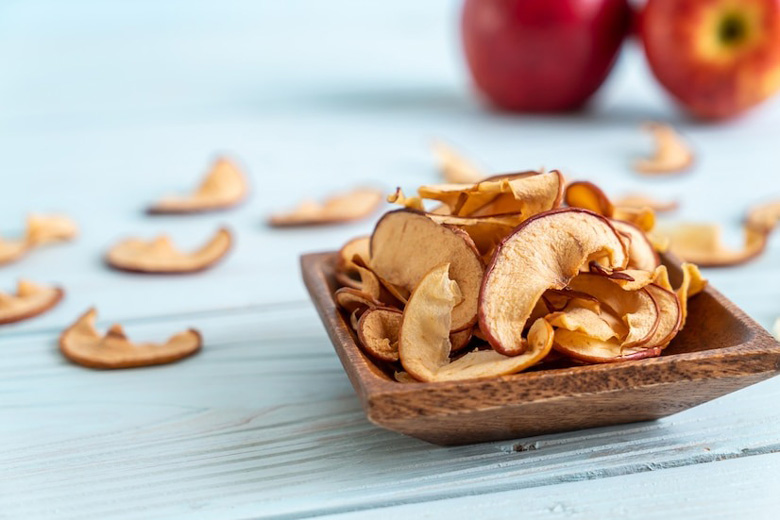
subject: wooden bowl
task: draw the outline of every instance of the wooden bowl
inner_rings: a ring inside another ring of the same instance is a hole
[[[509,439],[570,430],[656,419],[687,409],[776,375],[780,369],[780,345],[760,326],[720,293],[711,287],[690,300],[687,324],[660,357],[626,362],[540,370],[495,378],[455,382],[419,383],[399,383],[363,353],[351,328],[334,302],[333,293],[338,286],[334,278],[336,252],[306,254],[301,258],[303,278],[338,355],[370,421],[379,426],[436,444],[453,445]],[[676,285],[681,277],[679,265],[666,259],[671,279]]]

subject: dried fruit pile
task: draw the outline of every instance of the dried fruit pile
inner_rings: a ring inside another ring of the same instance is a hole
[[[576,182],[565,187],[560,172],[528,172],[490,177],[474,184],[450,184],[419,187],[418,196],[406,197],[400,189],[388,199],[404,207],[381,217],[371,236],[350,240],[339,252],[336,278],[342,285],[333,296],[355,330],[365,353],[395,372],[397,381],[432,381],[459,380],[512,374],[562,357],[576,363],[604,363],[659,356],[685,324],[688,298],[700,292],[706,283],[694,264],[683,264],[683,283],[674,289],[658,256],[659,245],[648,236],[656,219],[648,207],[616,206],[592,183]],[[439,203],[426,212],[424,199]]]

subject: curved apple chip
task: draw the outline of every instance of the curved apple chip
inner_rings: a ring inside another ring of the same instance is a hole
[[[660,258],[646,234],[637,226],[628,222],[613,219],[612,223],[618,232],[627,236],[629,243],[629,260],[628,267],[631,269],[638,269],[652,272],[660,263]]]
[[[76,363],[90,368],[109,369],[130,368],[164,364],[180,360],[197,352],[202,347],[202,338],[199,332],[193,329],[173,335],[164,343],[133,343],[127,338],[119,324],[113,325],[104,336],[95,329],[96,309],[90,309],[60,335],[59,347],[65,357]]]
[[[701,273],[696,265],[689,263],[683,263],[681,267],[683,274],[683,279],[680,286],[675,292],[680,303],[681,317],[681,321],[680,328],[682,328],[687,320],[688,308],[688,299],[702,292],[708,283]]]
[[[387,197],[387,202],[390,203],[399,205],[405,208],[420,211],[425,211],[425,209],[422,200],[419,196],[406,197],[403,191],[400,187],[397,187],[395,192]]]
[[[190,273],[200,271],[213,266],[225,256],[232,246],[232,234],[225,228],[221,228],[209,242],[193,253],[182,253],[175,248],[169,237],[162,235],[152,240],[130,239],[123,240],[112,247],[107,253],[106,260],[111,267],[129,272],[169,274]]]
[[[225,158],[218,158],[195,191],[185,195],[169,195],[162,198],[148,209],[149,214],[173,214],[194,213],[221,210],[233,207],[243,202],[250,190],[246,176],[233,161]]]
[[[378,208],[382,201],[383,195],[381,191],[367,188],[360,188],[347,193],[335,195],[327,199],[322,203],[310,200],[304,201],[292,210],[287,212],[282,212],[272,215],[269,220],[269,224],[273,227],[286,227],[334,224],[360,220],[369,216]]]
[[[483,171],[450,145],[442,141],[437,140],[432,143],[432,151],[439,165],[440,170],[446,182],[451,183],[475,183],[480,181],[486,176]]]
[[[527,348],[521,333],[537,302],[548,289],[563,289],[582,267],[595,259],[605,259],[609,268],[624,268],[629,260],[625,245],[615,229],[605,217],[583,209],[567,208],[536,215],[522,224],[499,246],[485,275],[480,295],[479,318],[480,328],[496,351],[505,355],[518,355]]]
[[[586,181],[576,181],[567,185],[564,194],[564,199],[567,205],[571,207],[586,209],[598,214],[608,217],[612,217],[614,212],[614,206],[610,200],[602,190],[592,182]]]
[[[452,315],[452,330],[456,331],[471,327],[477,320],[477,304],[484,268],[479,252],[467,234],[459,229],[437,224],[426,215],[408,210],[396,210],[385,214],[377,224],[371,238],[370,257],[370,267],[379,276],[404,290],[411,292],[432,268],[445,263],[450,265],[451,275],[461,288],[463,300],[456,305]]]
[[[339,288],[334,294],[336,304],[350,314],[354,314],[356,318],[360,318],[366,310],[377,307],[385,307],[381,302],[373,298],[368,294],[360,290],[347,287]]]
[[[78,233],[78,226],[72,219],[64,215],[54,215],[30,214],[27,220],[27,240],[30,245],[37,246],[57,242],[68,241],[74,239]]]
[[[614,205],[618,207],[637,209],[648,208],[658,213],[670,212],[676,210],[679,204],[675,201],[667,201],[659,200],[649,196],[641,194],[628,194],[614,201]]]
[[[669,240],[669,251],[683,260],[705,267],[720,267],[738,265],[749,261],[757,257],[764,251],[767,241],[767,231],[763,229],[758,229],[748,226],[744,230],[744,244],[741,250],[732,249],[722,244],[720,227],[716,224],[698,223],[687,223],[663,228],[657,231],[657,235],[665,237]]]
[[[687,170],[692,164],[694,159],[693,152],[683,138],[669,125],[657,123],[646,123],[642,128],[651,133],[655,141],[655,151],[651,157],[638,159],[634,165],[636,172],[647,174],[664,174],[681,172]]]
[[[605,341],[615,338],[619,339],[626,334],[626,327],[615,318],[608,319],[611,315],[607,312],[598,312],[586,307],[574,304],[570,304],[563,310],[549,314],[545,318],[553,328],[585,333],[590,337]]]
[[[555,333],[554,346],[555,350],[569,357],[580,361],[592,363],[607,363],[655,357],[661,355],[661,349],[657,347],[647,347],[642,345],[633,347],[623,347],[619,339],[600,340],[580,332],[571,331],[564,329],[558,329]]]
[[[398,349],[398,338],[403,316],[402,312],[394,309],[380,307],[369,309],[363,313],[357,324],[357,332],[360,342],[368,354],[376,359],[387,362],[395,362],[399,360]]]
[[[56,287],[39,285],[25,280],[19,280],[16,294],[10,294],[0,293],[0,324],[12,323],[28,319],[39,315],[47,311],[59,303],[65,294],[61,288]]]
[[[451,347],[450,336],[452,313],[461,296],[457,283],[448,276],[450,265],[444,264],[434,268],[425,275],[413,292],[404,313],[399,339],[399,356],[405,371],[417,380],[428,382],[462,380],[506,375],[518,372],[535,364],[545,357],[552,347],[553,333],[552,327],[543,319],[537,320],[530,329],[526,340],[528,347],[522,355],[512,357],[504,356],[493,350],[477,350],[468,353],[450,362]]]
[[[777,226],[780,221],[780,201],[774,201],[758,205],[751,209],[748,213],[746,221],[746,225],[751,228],[760,231],[770,232]]]

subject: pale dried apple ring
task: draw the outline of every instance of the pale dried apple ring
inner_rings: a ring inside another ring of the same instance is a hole
[[[387,362],[395,362],[399,360],[398,349],[398,338],[403,316],[402,312],[395,309],[377,307],[370,309],[363,313],[357,323],[357,332],[360,342],[367,353],[376,359]]]
[[[437,140],[433,142],[432,149],[434,155],[439,165],[439,168],[446,182],[451,183],[477,183],[485,177],[485,173],[480,168],[470,161],[452,146],[442,141]]]
[[[620,316],[628,329],[627,334],[619,344],[623,347],[631,347],[647,343],[654,335],[661,321],[660,308],[650,292],[644,288],[634,291],[625,290],[608,278],[603,276],[589,273],[583,273],[571,280],[570,286],[573,290],[589,294],[597,299],[600,303],[613,311],[616,316]]]
[[[130,368],[163,364],[173,362],[189,356],[201,349],[202,341],[200,333],[193,329],[173,335],[164,343],[133,343],[129,341],[118,324],[113,325],[105,335],[101,335],[95,328],[96,310],[90,309],[61,334],[59,341],[60,350],[67,358],[76,363],[87,367],[105,369]]]
[[[604,317],[609,315],[608,313],[596,312],[589,308],[579,306],[575,305],[569,305],[562,311],[551,313],[544,318],[556,329],[565,329],[571,331],[584,333],[591,337],[604,341],[612,339],[622,339],[627,332],[627,328],[623,324],[616,320],[608,320]]]
[[[535,172],[510,175],[503,179],[498,181],[506,184],[508,191],[504,189],[495,199],[480,207],[476,204],[471,207],[466,204],[458,210],[458,214],[479,217],[512,214],[521,214],[526,219],[536,214],[557,208],[562,199],[564,181],[562,175],[556,170],[543,173]]]
[[[524,222],[499,246],[485,275],[480,295],[480,309],[479,318],[480,328],[496,351],[506,355],[518,355],[526,349],[521,333],[536,303],[548,289],[563,289],[578,272],[582,266],[597,258],[605,258],[609,268],[623,268],[629,260],[625,245],[614,228],[605,217],[582,209],[566,208],[540,214]]]
[[[367,263],[369,259],[370,240],[370,236],[361,236],[350,240],[340,249],[337,260],[337,270],[347,272],[354,270],[355,266],[353,259],[356,255],[362,259]]]
[[[555,333],[553,349],[569,357],[581,361],[591,363],[606,363],[640,359],[659,356],[662,350],[658,347],[651,347],[643,345],[632,347],[624,347],[618,339],[612,339],[604,341],[594,338],[582,333],[562,329],[558,329]]]
[[[628,268],[648,271],[653,271],[656,267],[660,265],[660,257],[645,233],[640,228],[633,224],[628,222],[613,219],[612,224],[620,233],[627,235],[629,242],[629,259]]]
[[[428,214],[429,218],[438,223],[456,226],[466,232],[472,240],[483,258],[490,256],[497,246],[523,219],[520,215],[514,216],[479,217],[462,217],[450,215],[440,215]]]
[[[39,285],[25,280],[19,280],[16,294],[10,294],[0,293],[0,324],[12,323],[28,319],[39,315],[47,311],[59,303],[64,296],[64,292],[61,288],[57,287]]]
[[[537,320],[528,332],[528,350],[520,356],[508,357],[491,350],[469,352],[452,362],[449,358],[451,352],[450,335],[452,310],[461,297],[457,284],[448,277],[449,266],[445,264],[431,270],[421,281],[412,294],[405,310],[399,340],[399,354],[404,370],[418,380],[428,382],[462,380],[506,375],[518,372],[538,362],[545,357],[552,347],[553,332],[551,326],[543,319]]]
[[[473,326],[477,318],[477,303],[484,267],[478,251],[466,233],[460,230],[437,224],[426,215],[408,210],[397,210],[385,214],[377,224],[371,239],[370,267],[376,274],[390,283],[410,292],[432,268],[445,263],[450,264],[451,275],[461,288],[464,300],[455,306],[452,317],[453,332]]]
[[[381,191],[373,189],[362,188],[346,193],[332,196],[323,203],[309,200],[303,202],[290,211],[277,213],[270,217],[269,224],[274,227],[284,227],[332,224],[361,220],[369,216],[378,208],[382,201],[383,195]]]
[[[647,174],[664,174],[681,172],[686,170],[693,164],[694,156],[689,146],[681,136],[669,125],[658,123],[645,123],[642,128],[651,133],[655,141],[655,151],[651,157],[638,159],[634,165],[636,172]]]
[[[682,260],[704,267],[718,267],[738,265],[749,261],[757,257],[764,251],[767,241],[767,231],[750,227],[744,229],[744,244],[741,250],[732,249],[724,245],[721,240],[720,227],[714,224],[688,223],[664,228],[658,231],[659,235],[669,239],[669,251]]]
[[[232,246],[232,234],[225,228],[221,228],[209,242],[193,253],[184,253],[177,250],[169,238],[163,235],[151,240],[129,239],[123,240],[112,247],[107,254],[106,261],[112,267],[126,271],[142,273],[165,274],[179,274],[197,272],[211,267],[223,259]]]
[[[148,209],[149,214],[175,214],[194,213],[221,210],[236,206],[244,201],[249,191],[249,184],[245,175],[234,162],[226,158],[218,158],[213,164],[197,189],[187,195],[169,195],[162,198]]]

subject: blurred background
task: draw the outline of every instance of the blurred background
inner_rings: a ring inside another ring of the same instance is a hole
[[[159,281],[110,272],[102,267],[101,254],[118,238],[130,235],[150,236],[166,230],[184,247],[201,243],[218,224],[227,223],[239,233],[237,247],[226,263],[207,276],[168,281],[181,312],[306,299],[298,271],[298,255],[304,251],[334,249],[350,237],[370,231],[373,220],[328,228],[273,230],[264,225],[270,212],[358,185],[413,191],[418,185],[441,180],[429,149],[432,139],[445,139],[493,173],[543,167],[560,169],[571,179],[592,179],[614,196],[636,191],[681,202],[674,219],[722,222],[728,242],[739,245],[741,220],[748,206],[777,195],[779,106],[776,99],[735,120],[717,124],[700,123],[681,112],[655,80],[635,40],[625,45],[613,73],[584,111],[552,115],[506,114],[489,109],[475,94],[463,56],[460,33],[461,0],[370,2],[354,0],[218,1],[146,0],[130,2],[86,0],[7,0],[0,5],[0,152],[2,159],[0,233],[17,234],[29,211],[62,211],[76,218],[83,231],[77,244],[47,250],[2,270],[4,285],[21,275],[59,281],[70,289],[67,305],[33,323],[61,325],[102,297],[104,316],[133,318],[171,311],[162,298],[149,298],[149,290],[159,290]],[[228,153],[247,168],[254,188],[250,201],[233,212],[189,217],[144,217],[143,208],[162,194],[191,188],[217,154]],[[713,283],[767,326],[777,314],[776,300],[764,283],[780,258],[779,243],[773,241],[767,253],[747,267],[707,271]],[[652,141],[638,127],[647,119],[671,122],[688,138],[698,155],[690,174],[650,180],[631,171],[633,159],[652,152]]]

